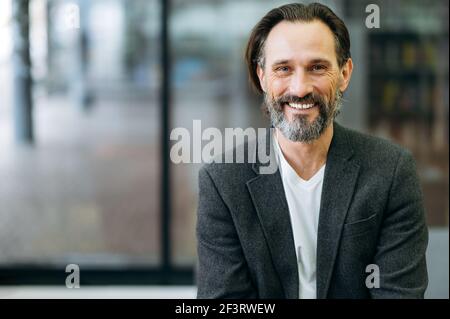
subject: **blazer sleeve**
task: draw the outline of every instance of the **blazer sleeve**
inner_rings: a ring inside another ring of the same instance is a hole
[[[428,234],[423,205],[423,197],[419,180],[416,171],[414,159],[409,152],[404,151],[400,154],[392,181],[389,198],[382,222],[374,263],[379,266],[380,280],[380,287],[370,289],[372,298],[423,298],[428,284],[428,279],[426,261],[426,250],[428,242]]]
[[[248,268],[231,214],[229,209],[220,195],[216,186],[207,170],[204,166],[199,173],[199,198],[197,222],[196,229],[198,257],[197,280],[198,291],[197,292],[197,298],[256,298],[257,294],[255,289],[252,284]]]

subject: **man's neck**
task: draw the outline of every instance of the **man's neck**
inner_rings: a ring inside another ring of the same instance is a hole
[[[286,160],[301,178],[308,181],[326,162],[328,152],[332,139],[334,130],[332,122],[325,130],[321,136],[316,140],[310,143],[294,142],[288,139],[277,129],[275,131],[276,137]]]

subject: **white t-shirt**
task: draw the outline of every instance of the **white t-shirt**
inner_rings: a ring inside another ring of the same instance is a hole
[[[316,299],[316,261],[318,224],[323,181],[325,169],[324,164],[315,175],[308,180],[304,180],[298,176],[295,171],[286,160],[275,136],[274,139],[274,146],[287,201],[290,215],[298,264],[299,286],[299,299]]]

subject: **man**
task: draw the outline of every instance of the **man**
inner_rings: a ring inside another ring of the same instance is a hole
[[[422,195],[413,159],[409,152],[386,141],[345,129],[333,121],[339,112],[343,92],[348,88],[353,68],[347,27],[328,7],[318,4],[290,4],[272,10],[255,26],[248,42],[246,57],[252,83],[264,96],[266,110],[275,129],[268,137],[267,149],[276,160],[278,169],[272,174],[260,174],[261,162],[236,164],[214,163],[206,165],[199,173],[200,188],[197,229],[199,264],[198,277],[198,298],[423,298],[427,283],[425,254],[428,238],[424,215]],[[245,144],[245,150],[253,143],[260,145],[256,141]]]

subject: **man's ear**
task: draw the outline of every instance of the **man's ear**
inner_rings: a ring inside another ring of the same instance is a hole
[[[256,72],[259,79],[259,81],[261,88],[264,92],[266,92],[265,81],[265,76],[264,71],[260,65],[258,63],[257,67]]]
[[[353,63],[351,58],[349,58],[340,71],[341,83],[339,88],[341,92],[344,92],[347,88],[349,84],[351,77],[353,69]]]

